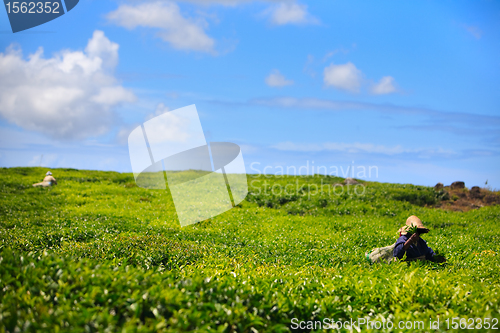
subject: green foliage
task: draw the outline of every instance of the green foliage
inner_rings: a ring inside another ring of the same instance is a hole
[[[406,225],[405,230],[407,233],[412,235],[413,234],[417,231],[417,226],[412,224],[411,226],[407,226]]]
[[[147,190],[136,186],[132,174],[68,169],[52,170],[60,185],[50,188],[34,188],[30,185],[41,180],[46,171],[42,168],[0,168],[0,331],[94,332],[115,331],[147,332],[218,331],[223,332],[290,331],[292,317],[300,320],[347,319],[368,316],[373,319],[391,317],[391,321],[441,319],[456,317],[500,317],[500,206],[492,206],[466,212],[453,212],[425,207],[439,199],[440,194],[429,188],[404,184],[364,183],[362,187],[332,185],[342,181],[335,177],[249,177],[250,193],[245,201],[226,213],[191,226],[180,228],[169,191]],[[399,229],[410,215],[417,215],[431,231],[423,237],[437,253],[447,258],[447,264],[413,262],[371,265],[365,261],[365,251],[395,243]]]

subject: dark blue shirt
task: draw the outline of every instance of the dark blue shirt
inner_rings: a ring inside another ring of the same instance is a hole
[[[417,244],[413,244],[408,248],[406,252],[407,256],[407,259],[413,259],[425,255],[427,260],[434,260],[434,256],[435,254],[433,250],[429,247],[427,245],[426,241],[419,237]],[[403,248],[405,243],[411,236],[411,234],[407,234],[405,235],[401,235],[398,239],[395,246],[393,254],[396,258],[402,259],[405,252]]]

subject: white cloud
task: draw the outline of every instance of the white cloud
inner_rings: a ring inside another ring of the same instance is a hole
[[[498,135],[500,127],[500,117],[491,115],[442,111],[435,110],[423,107],[402,106],[389,103],[373,103],[353,101],[321,99],[319,98],[299,98],[287,96],[253,99],[241,104],[248,106],[261,106],[269,108],[286,108],[311,111],[314,110],[328,110],[334,112],[345,112],[349,110],[357,112],[376,112],[382,114],[403,115],[417,117],[412,120],[411,125],[397,126],[398,129],[421,131],[441,131],[456,134],[461,136],[465,135],[470,136],[481,136],[492,146],[500,146],[500,139],[498,139]],[[227,102],[227,105],[234,105],[234,102]],[[218,103],[224,103],[219,100]]]
[[[136,5],[120,5],[117,10],[111,12],[107,15],[107,19],[113,23],[131,30],[140,27],[159,28],[158,37],[169,43],[174,48],[182,50],[190,50],[210,53],[215,54],[214,47],[215,41],[205,33],[206,22],[202,20],[194,20],[186,18],[182,16],[178,5],[169,1],[158,1],[150,3],[149,2]]]
[[[179,1],[203,5],[216,5],[231,6],[235,6],[241,4],[249,3],[255,0],[181,0]]]
[[[240,147],[243,154],[243,155],[254,154],[258,152],[259,152],[259,148],[255,146],[247,144],[239,144]]]
[[[277,25],[296,24],[300,25],[309,24],[318,24],[319,20],[310,14],[307,9],[307,5],[304,5],[292,2],[282,2],[266,10],[263,14],[269,16],[271,23]]]
[[[371,92],[374,94],[389,94],[395,92],[396,92],[396,88],[394,84],[394,78],[390,76],[385,76],[376,84],[371,87]]]
[[[126,145],[128,142],[128,138],[131,132],[136,128],[142,124],[140,123],[131,123],[133,124],[123,125],[119,128],[115,139],[116,143],[122,145]],[[155,112],[148,114],[145,118],[145,122],[160,115],[166,112],[171,111],[169,107],[168,107],[163,103],[159,103],[156,107]]]
[[[242,5],[254,2],[283,2],[283,0],[228,0],[178,0],[178,2],[183,2],[195,4],[200,5],[207,5],[205,6],[216,5],[229,6],[233,7],[238,5]],[[150,0],[128,0],[131,1],[152,1]]]
[[[128,142],[128,138],[130,134],[139,124],[133,124],[135,125],[123,126],[118,130],[118,131],[116,135],[115,142],[121,145],[126,145]]]
[[[33,155],[32,159],[26,164],[29,166],[38,166],[47,167],[55,164],[55,163],[58,159],[58,154],[35,154],[37,155]]]
[[[146,120],[149,120],[166,112],[170,111],[170,108],[164,105],[166,104],[163,103],[159,103],[156,108],[154,113],[149,114],[146,118]]]
[[[114,117],[113,108],[123,102],[133,102],[135,98],[134,94],[120,85],[112,73],[118,61],[118,44],[109,41],[102,31],[96,30],[84,51],[75,51],[65,50],[49,58],[43,58],[43,48],[39,49],[25,60],[21,50],[10,45],[5,52],[0,54],[0,116],[25,129],[41,132],[55,138],[73,139],[101,135],[108,130]]]
[[[333,49],[335,50],[329,52],[323,57],[322,61],[325,62],[330,58],[335,55],[340,53],[343,54],[348,54],[350,51],[350,49],[347,49],[343,47],[339,47],[341,48]],[[354,42],[351,47],[351,50],[356,48],[356,44]]]
[[[92,39],[90,39],[86,48],[86,51],[89,56],[98,58],[102,60],[104,67],[109,68],[115,68],[118,62],[118,56],[119,44],[112,42],[106,37],[102,31],[95,31]]]
[[[346,90],[352,92],[359,92],[361,85],[363,77],[362,72],[356,68],[356,66],[350,62],[340,65],[332,64],[324,69],[324,82],[326,86],[332,86],[339,89]]]
[[[299,144],[291,142],[282,142],[270,147],[272,148],[283,151],[306,152],[311,152],[330,151],[350,153],[365,153],[389,155],[394,155],[408,153],[414,154],[421,158],[429,158],[436,155],[447,156],[456,156],[457,153],[451,150],[446,150],[441,148],[433,149],[412,149],[404,148],[400,145],[393,146],[391,147],[382,145],[378,145],[370,143],[341,143],[329,142],[318,144]]]
[[[304,67],[303,72],[310,76],[314,78],[316,76],[316,72],[313,70],[312,65],[314,64],[315,60],[313,55],[309,54],[308,54],[306,63]]]
[[[280,70],[274,69],[265,79],[266,84],[271,87],[281,87],[289,85],[291,85],[294,83],[293,80],[288,80],[278,71]]]
[[[133,100],[130,95],[131,93],[130,91],[121,86],[114,86],[112,87],[103,87],[99,93],[91,98],[92,101],[106,106],[110,106],[115,105],[123,101],[129,101]]]
[[[469,33],[474,37],[477,39],[479,39],[481,38],[483,33],[481,29],[479,27],[475,26],[473,26],[463,25],[463,26],[466,30]]]
[[[336,143],[330,142],[319,144],[300,144],[289,142],[282,142],[271,147],[273,148],[285,151],[311,152],[326,151],[335,151],[353,153],[363,152],[368,153],[379,153],[388,155],[392,155],[411,151],[403,149],[400,145],[392,147],[388,147],[381,145],[376,145],[368,143]]]
[[[42,134],[35,132],[30,132],[10,126],[0,126],[0,156],[0,165],[5,167],[26,166],[39,166],[41,160],[41,166],[53,168],[71,168],[98,170],[112,170],[122,172],[131,172],[131,166],[127,146],[119,146],[115,144],[103,144],[91,139],[80,141],[62,141],[50,138]],[[108,164],[110,159],[117,160],[113,165]],[[58,179],[57,171],[53,170],[54,176]],[[44,173],[39,176],[43,179]]]

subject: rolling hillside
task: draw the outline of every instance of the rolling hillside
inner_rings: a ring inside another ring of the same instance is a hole
[[[248,177],[249,193],[246,200],[228,212],[197,224],[180,228],[169,191],[143,189],[136,186],[132,175],[113,172],[52,169],[60,184],[52,188],[34,188],[30,185],[42,180],[46,168],[1,168],[0,176],[0,332],[42,331],[49,332],[171,332],[194,331],[233,332],[285,332],[300,328],[299,322],[315,321],[323,323],[370,318],[372,325],[393,323],[395,331],[429,331],[429,320],[440,320],[440,331],[447,331],[446,320],[479,318],[491,318],[491,324],[500,317],[500,205],[493,205],[462,212],[436,208],[446,197],[432,188],[411,185],[366,182],[361,186],[331,186],[344,180],[336,177]],[[432,249],[449,259],[446,264],[407,262],[370,265],[365,259],[365,251],[395,243],[399,229],[410,215],[417,215],[432,231],[424,237]],[[397,329],[399,321],[424,322],[426,327]],[[302,331],[315,330],[303,324]]]

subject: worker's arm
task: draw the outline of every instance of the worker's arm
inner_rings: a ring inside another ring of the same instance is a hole
[[[404,246],[408,238],[406,235],[401,235],[396,242],[395,247],[393,251],[393,256],[399,258],[397,259],[402,259],[406,251],[404,248]]]
[[[411,237],[407,237],[407,235],[403,235],[397,240],[393,253],[394,257],[398,257],[396,258],[401,259],[405,256],[404,255],[413,242],[414,244],[416,237],[414,233]]]
[[[417,243],[419,239],[419,233],[417,232],[415,232],[405,243],[403,247],[404,252],[405,251],[408,250],[409,247],[413,244],[417,244]]]
[[[426,249],[426,259],[432,261],[439,263],[441,263],[446,262],[446,258],[443,255],[437,254],[429,247],[425,241],[423,241],[424,245]]]

